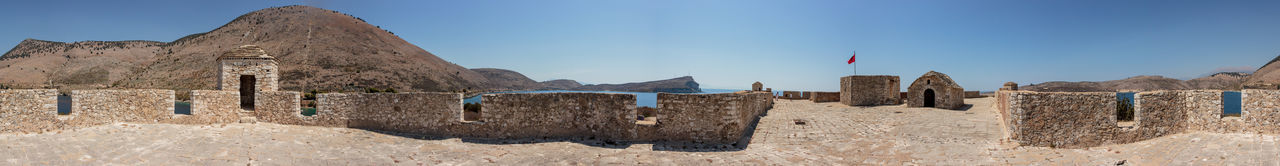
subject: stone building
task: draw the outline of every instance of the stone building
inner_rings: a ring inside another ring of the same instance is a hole
[[[898,76],[882,75],[856,75],[841,77],[841,89],[839,93],[839,100],[841,104],[853,106],[892,105],[899,104],[900,98],[897,96],[900,91],[900,84]]]
[[[240,108],[248,110],[253,110],[256,92],[267,91],[277,91],[279,86],[278,83],[278,74],[279,70],[273,57],[267,55],[262,48],[254,45],[244,45],[224,53],[216,59],[219,64],[218,83],[218,89],[225,91],[238,91],[240,96]]]
[[[1003,87],[998,90],[1011,90],[1015,91],[1018,90],[1018,86],[1017,83],[1011,82],[1008,82],[1004,83]]]
[[[762,83],[761,83],[757,81],[752,84],[752,91],[761,91],[763,90],[763,86]]]
[[[958,109],[964,106],[964,92],[963,88],[954,82],[948,75],[933,71],[926,73],[917,79],[908,87],[907,98],[907,105],[910,107],[931,107],[947,109]]]

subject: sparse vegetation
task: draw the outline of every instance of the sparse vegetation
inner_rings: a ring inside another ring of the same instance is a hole
[[[365,89],[365,93],[398,93],[398,91],[396,89],[392,88],[381,89],[372,87],[368,87],[366,88]]]
[[[1134,117],[1134,108],[1133,104],[1131,100],[1127,100],[1123,98],[1117,98],[1117,103],[1116,107],[1117,113],[1117,121],[1133,121]]]

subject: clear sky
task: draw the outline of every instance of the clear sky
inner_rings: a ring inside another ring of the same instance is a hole
[[[209,31],[245,13],[264,8],[296,4],[315,6],[351,14],[388,30],[446,60],[471,68],[491,67],[516,70],[538,81],[566,78],[588,83],[620,83],[664,79],[691,74],[705,88],[746,89],[756,80],[776,90],[805,90],[838,91],[839,77],[853,74],[853,65],[844,64],[854,50],[859,54],[858,74],[899,75],[905,85],[931,69],[948,74],[967,90],[994,90],[1007,80],[1023,84],[1051,81],[1095,81],[1119,79],[1137,75],[1159,75],[1186,80],[1218,71],[1252,71],[1280,54],[1280,1],[1140,1],[1136,0],[1004,1],[909,0],[905,1],[708,0],[564,1],[555,0],[469,1],[170,1],[42,1],[5,1],[0,7],[0,47],[6,50],[26,38],[69,42],[87,40],[140,40],[171,41],[186,35]]]

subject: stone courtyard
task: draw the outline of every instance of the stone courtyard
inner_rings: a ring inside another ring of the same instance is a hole
[[[1193,132],[1176,134],[1128,144],[1117,144],[1079,149],[1059,149],[1019,145],[1007,141],[993,98],[964,99],[974,106],[960,110],[897,106],[853,107],[835,103],[815,103],[805,100],[777,100],[773,109],[761,118],[745,147],[689,147],[677,144],[623,143],[570,139],[514,140],[488,140],[429,137],[355,129],[257,123],[240,123],[205,125],[153,124],[121,123],[43,133],[0,133],[0,161],[6,165],[83,165],[116,164],[171,165],[179,164],[222,165],[313,165],[530,165],[689,165],[700,164],[807,165],[857,165],[866,164],[889,165],[1026,165],[1030,164],[1107,165],[1119,163],[1145,165],[1279,165],[1280,138],[1268,135]]]

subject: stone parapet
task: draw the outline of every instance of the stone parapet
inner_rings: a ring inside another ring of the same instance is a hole
[[[0,133],[19,132],[35,132],[62,128],[65,124],[57,119],[57,97],[58,93],[56,89],[27,89],[23,90],[15,89],[13,90],[0,90]]]
[[[73,102],[69,120],[65,121],[70,125],[80,127],[100,125],[119,122],[142,123],[156,123],[170,119],[174,113],[175,92],[170,90],[143,89],[145,90],[72,90],[71,98]]]

